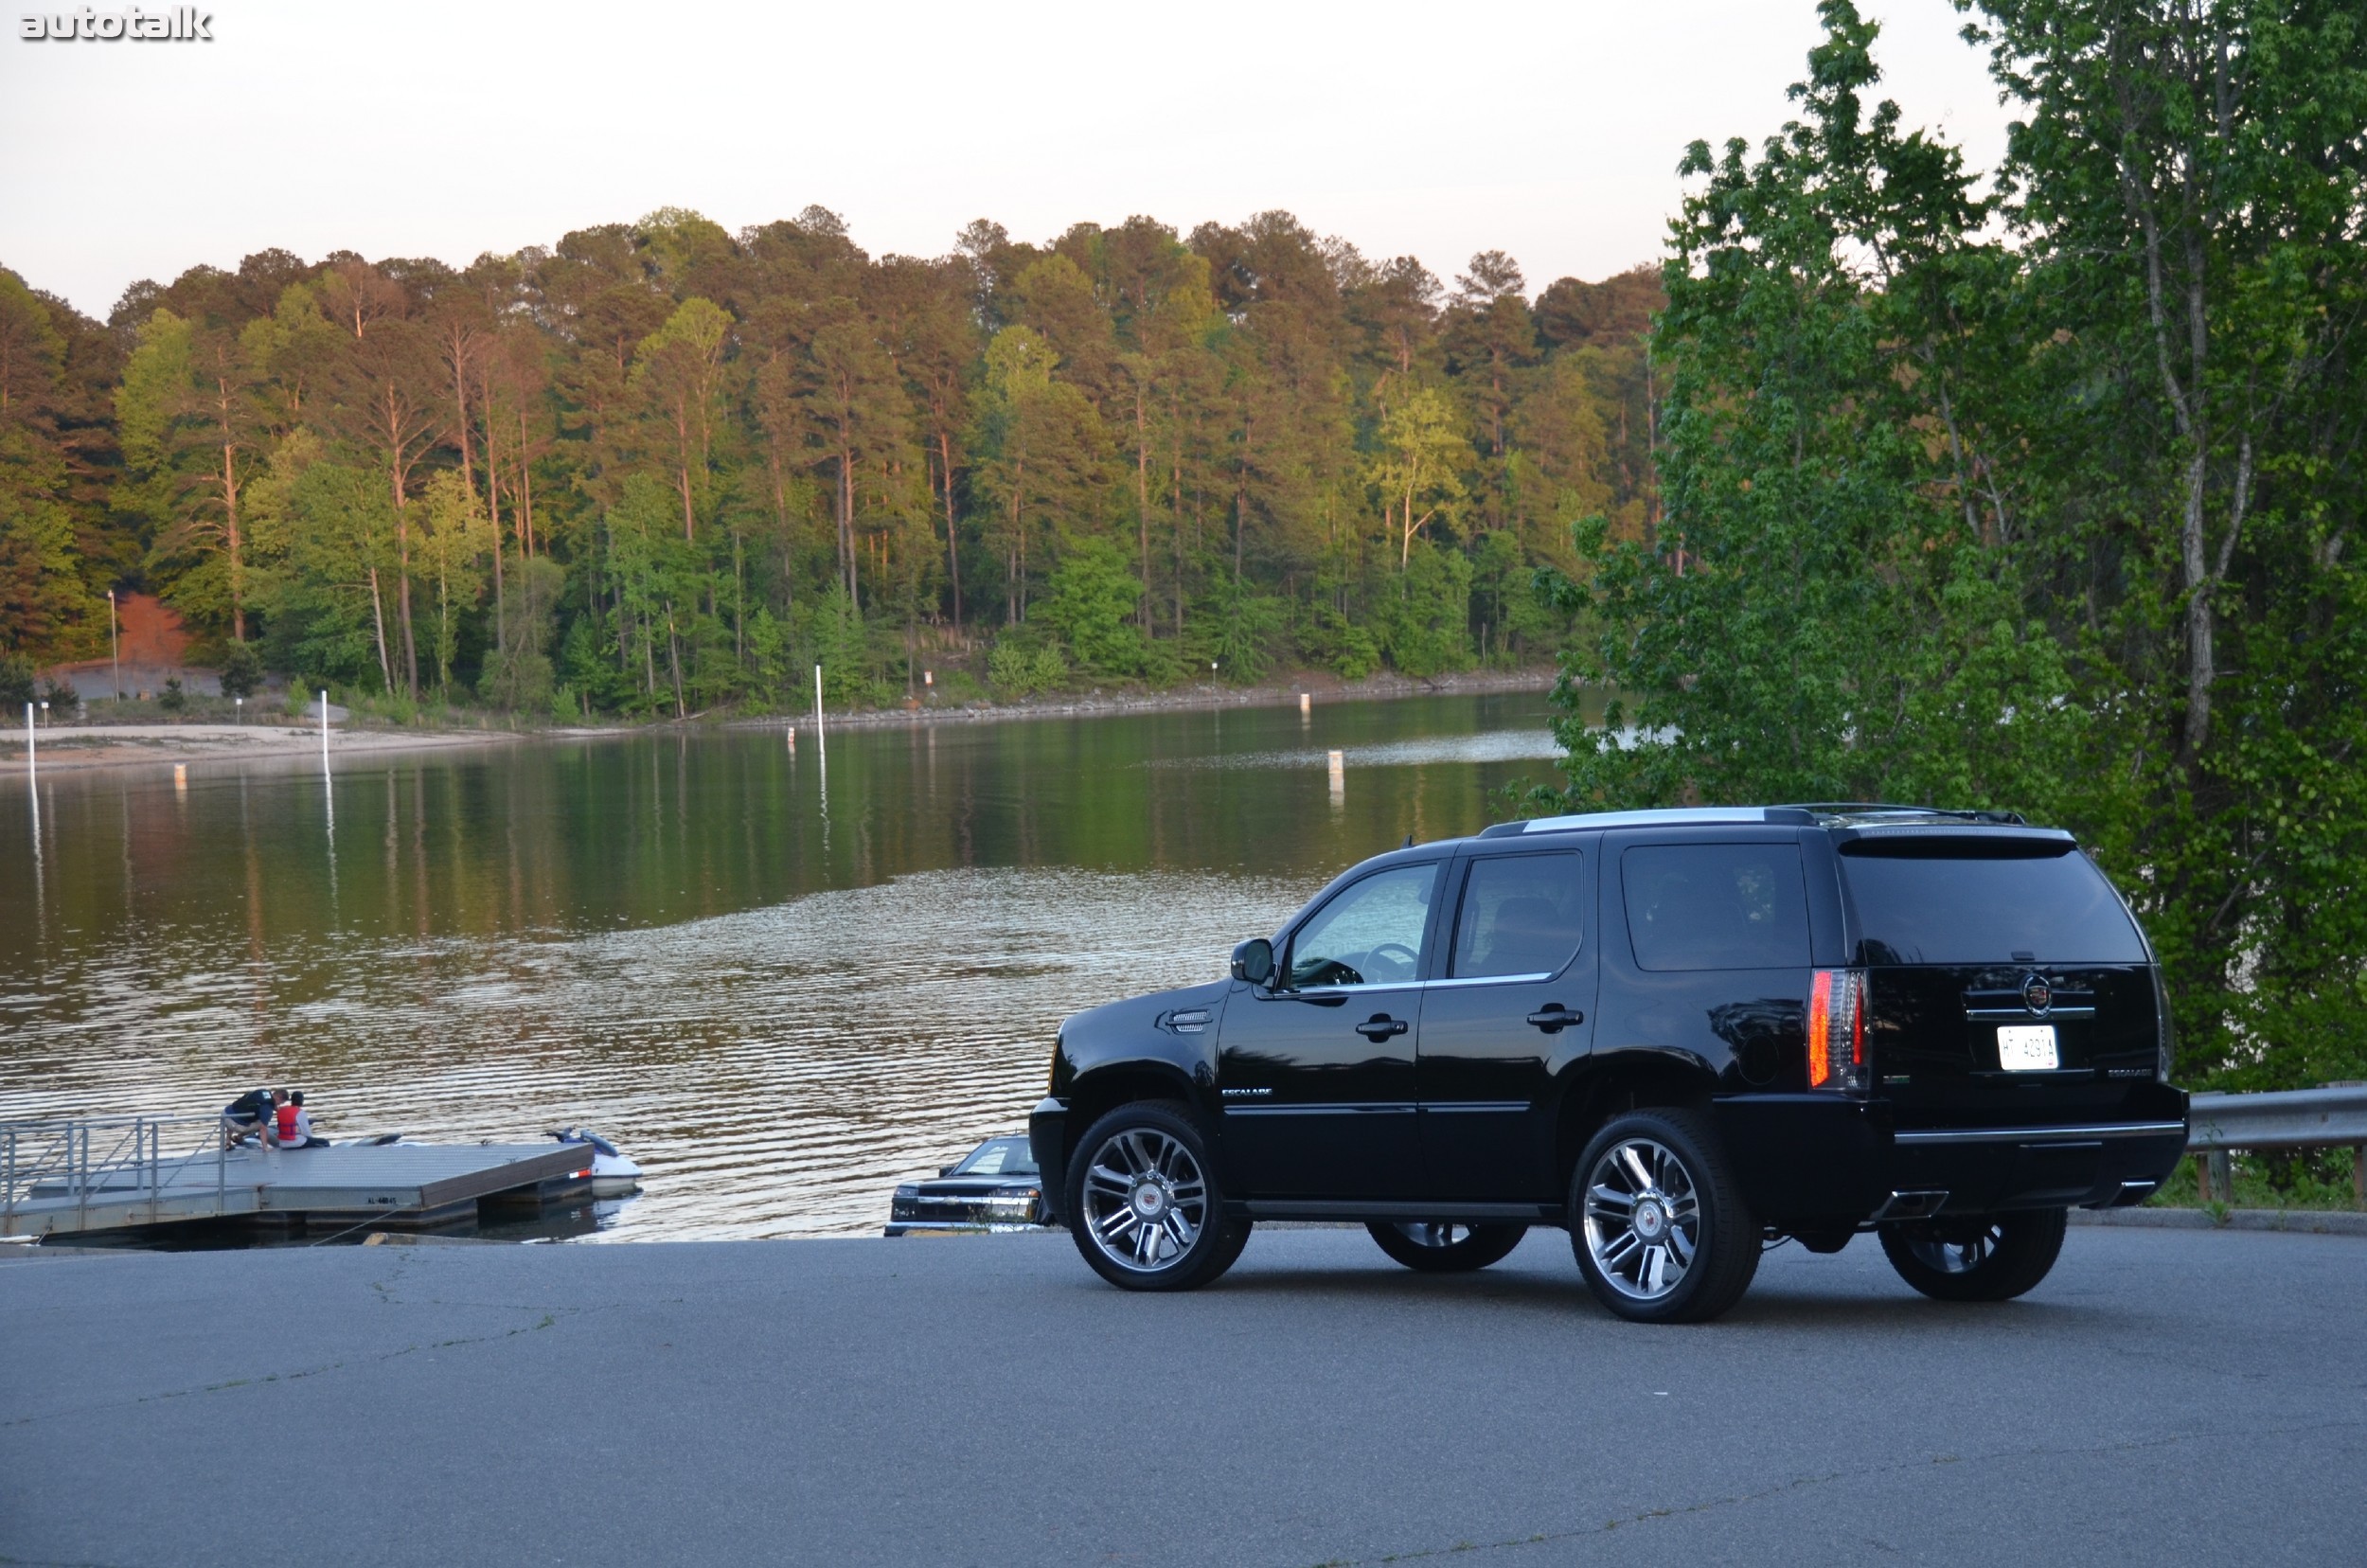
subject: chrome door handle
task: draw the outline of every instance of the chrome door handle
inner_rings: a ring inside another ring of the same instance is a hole
[[[1566,1009],[1558,1005],[1552,1005],[1541,1010],[1528,1015],[1525,1022],[1549,1034],[1557,1033],[1563,1028],[1584,1023],[1584,1012]]]
[[[1368,1020],[1354,1026],[1356,1032],[1376,1042],[1408,1032],[1410,1026],[1407,1022],[1394,1019],[1385,1014],[1377,1014]]]

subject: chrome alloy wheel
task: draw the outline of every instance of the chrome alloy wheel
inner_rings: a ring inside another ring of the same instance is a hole
[[[1589,1177],[1583,1225],[1590,1256],[1603,1278],[1618,1292],[1637,1300],[1658,1300],[1677,1288],[1693,1263],[1701,1240],[1702,1219],[1694,1180],[1675,1152],[1650,1138],[1632,1138],[1614,1145],[1601,1155]]]
[[[1207,1183],[1193,1154],[1181,1141],[1155,1129],[1138,1127],[1114,1133],[1095,1152],[1082,1185],[1084,1226],[1103,1256],[1130,1272],[1150,1273],[1168,1266],[1188,1252],[1209,1219]]]
[[[1907,1233],[1907,1247],[1912,1256],[1926,1267],[1944,1274],[1968,1274],[1978,1270],[1992,1257],[2002,1238],[2002,1227],[1993,1222],[1968,1230],[1951,1225],[1943,1231],[1939,1225]]]

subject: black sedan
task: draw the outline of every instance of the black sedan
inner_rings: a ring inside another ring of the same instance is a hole
[[[913,1232],[997,1232],[1027,1230],[1051,1223],[1039,1171],[1024,1133],[988,1138],[954,1166],[944,1167],[934,1180],[900,1185],[895,1192],[885,1235],[892,1238]]]

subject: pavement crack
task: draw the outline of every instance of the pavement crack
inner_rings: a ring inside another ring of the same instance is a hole
[[[1310,1568],[1371,1568],[1375,1565],[1408,1563],[1597,1537],[1664,1519],[1679,1518],[1763,1502],[1838,1482],[1951,1465],[2006,1459],[2136,1452],[2197,1443],[2311,1434],[2367,1427],[2367,1420],[2340,1420],[2297,1425],[2219,1430],[2074,1446],[2054,1445],[2004,1448],[1967,1456],[1946,1452],[1922,1460],[1889,1463],[1804,1475],[1760,1489],[1667,1506],[1647,1508],[1591,1524],[1475,1542],[1466,1540],[1445,1545],[1415,1548],[1371,1557],[1325,1559]]]
[[[97,1414],[108,1410],[133,1409],[174,1399],[187,1399],[313,1378],[352,1366],[382,1364],[425,1351],[491,1345],[549,1329],[586,1310],[611,1310],[562,1308],[543,1310],[538,1321],[497,1332],[418,1343],[360,1358],[345,1359],[304,1368],[226,1380],[195,1386],[139,1396],[131,1399],[52,1411],[0,1422],[0,1430],[16,1429],[70,1416]]]

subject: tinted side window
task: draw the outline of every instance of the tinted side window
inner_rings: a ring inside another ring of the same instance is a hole
[[[1476,859],[1468,866],[1458,919],[1450,973],[1465,978],[1558,973],[1580,946],[1580,855],[1575,850]]]
[[[2143,942],[2117,895],[2085,855],[2073,852],[2040,858],[1988,859],[1863,854],[1843,850],[1841,869],[1858,921],[1860,961],[1868,964],[1954,964],[2103,962],[2142,963],[2145,957]]]
[[[1656,971],[1806,967],[1810,961],[1805,885],[1797,846],[1742,844],[1633,847],[1621,860],[1628,923],[1640,968]]]
[[[1393,868],[1362,879],[1342,890],[1299,930],[1293,938],[1289,964],[1290,983],[1296,988],[1412,983],[1418,975],[1423,939],[1438,868],[1435,864]]]

